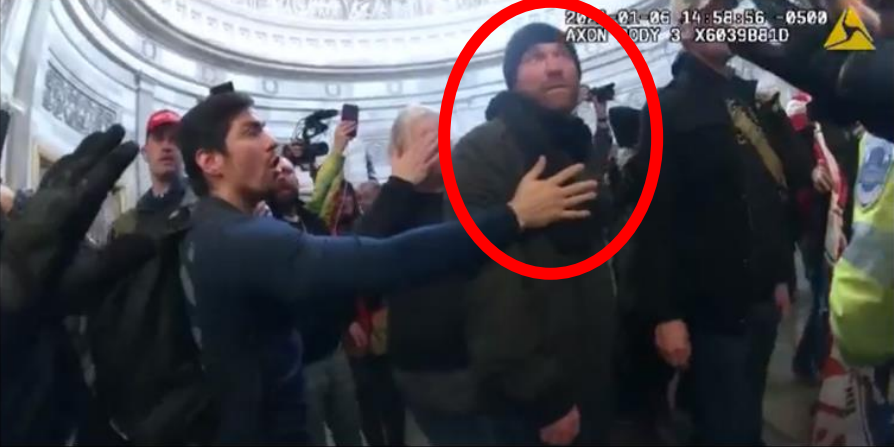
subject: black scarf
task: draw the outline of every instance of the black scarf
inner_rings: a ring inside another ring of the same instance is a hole
[[[546,157],[547,165],[542,177],[548,177],[575,163],[586,162],[592,155],[592,136],[589,129],[581,119],[569,113],[564,113],[544,108],[533,100],[515,92],[503,91],[492,99],[486,111],[486,120],[501,119],[524,157],[525,171],[529,170],[541,155]],[[576,221],[567,221],[554,224],[541,231],[546,234],[559,252],[564,253],[591,251],[594,234],[598,232],[598,227],[592,217]],[[596,212],[595,201],[587,206],[592,213]]]

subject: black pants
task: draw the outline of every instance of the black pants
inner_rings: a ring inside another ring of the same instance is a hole
[[[641,318],[629,317],[624,319],[625,325],[619,337],[619,348],[617,352],[615,378],[619,391],[616,396],[617,406],[616,417],[622,420],[653,423],[667,415],[670,406],[667,400],[668,386],[674,375],[674,370],[665,363],[658,353],[655,346],[654,324],[647,323]]]
[[[744,332],[734,335],[702,330],[696,327],[690,328],[692,348],[691,368],[687,376],[692,407],[695,443],[699,445],[762,445],[763,411],[763,399],[769,362],[774,348],[780,316],[778,309],[772,301],[753,306],[746,319]]]
[[[405,408],[393,378],[391,366],[387,356],[367,356],[351,360],[351,366],[354,374],[361,417],[362,430],[369,446],[400,446],[405,445],[404,435],[405,431]]]

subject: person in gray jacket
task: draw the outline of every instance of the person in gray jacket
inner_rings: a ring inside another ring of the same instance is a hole
[[[472,369],[482,390],[484,403],[495,422],[496,434],[501,443],[566,445],[575,442],[589,445],[607,443],[612,404],[612,356],[617,318],[610,266],[604,265],[578,277],[554,281],[530,279],[490,261],[466,289],[468,342]],[[486,112],[487,122],[478,126],[458,142],[453,154],[454,172],[463,201],[470,210],[486,208],[506,201],[527,170],[543,156],[547,161],[546,172],[553,173],[577,162],[587,166],[580,178],[598,179],[599,162],[588,127],[574,114],[580,83],[580,65],[573,45],[565,43],[561,31],[549,25],[534,22],[514,33],[505,51],[503,68],[508,90],[494,97]],[[503,251],[523,263],[543,267],[560,267],[578,263],[594,255],[606,245],[605,230],[611,219],[607,198],[601,193],[599,199],[588,204],[592,217],[582,221],[551,225],[527,236]]]

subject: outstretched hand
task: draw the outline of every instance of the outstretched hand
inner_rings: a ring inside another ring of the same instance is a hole
[[[815,99],[830,96],[835,92],[840,68],[848,52],[829,52],[824,49],[824,44],[835,22],[833,18],[830,23],[789,27],[791,31],[789,39],[781,45],[760,42],[738,42],[730,44],[730,49],[737,55],[767,70],[793,85],[811,94]],[[755,0],[756,7],[763,11],[769,22],[776,27],[785,27],[785,22],[780,20],[792,11],[804,13],[806,10],[792,3],[772,0]],[[829,17],[837,18],[838,14],[829,11]]]
[[[122,143],[125,131],[119,124],[103,132],[95,132],[84,139],[72,153],[62,158],[46,172],[38,189],[18,218],[10,222],[0,248],[0,288],[2,295],[0,302],[4,310],[15,310],[31,304],[54,291],[59,285],[62,274],[77,252],[87,231],[99,212],[103,202],[122,173],[137,155],[139,147],[133,142]]]

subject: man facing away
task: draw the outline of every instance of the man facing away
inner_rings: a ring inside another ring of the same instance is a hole
[[[295,325],[301,315],[312,315],[318,303],[341,299],[351,303],[357,295],[385,293],[398,287],[420,284],[476,261],[481,253],[460,226],[447,224],[414,230],[383,240],[354,237],[331,238],[309,236],[280,221],[252,214],[273,188],[279,159],[275,142],[253,110],[253,101],[243,94],[232,92],[209,96],[184,116],[178,139],[192,187],[200,197],[183,248],[184,281],[190,300],[189,312],[208,383],[221,411],[215,444],[302,444],[308,442],[305,420],[302,347]],[[539,180],[543,162],[519,185],[519,193],[477,215],[480,229],[500,247],[519,236],[519,228],[539,228],[560,219],[583,219],[590,213],[572,208],[593,199],[594,182],[566,183],[583,168],[578,164],[550,178]]]
[[[612,402],[611,390],[612,362],[617,308],[608,264],[576,277],[557,281],[534,280],[512,272],[495,263],[489,263],[469,287],[464,298],[468,301],[467,322],[471,363],[490,413],[498,421],[496,433],[500,443],[566,445],[574,441],[590,444],[607,442]],[[515,32],[504,53],[503,72],[509,91],[498,94],[487,107],[487,122],[477,127],[458,142],[452,157],[456,178],[465,205],[472,209],[504,203],[512,194],[516,184],[540,156],[548,160],[546,172],[556,172],[577,162],[586,165],[579,178],[597,179],[601,173],[602,159],[596,155],[590,131],[584,122],[571,114],[576,107],[580,84],[580,66],[573,46],[565,43],[561,31],[549,25],[535,22]],[[586,204],[592,216],[582,221],[558,223],[531,234],[507,248],[504,252],[523,263],[543,267],[561,267],[582,262],[605,246],[604,231],[607,206],[602,200]]]
[[[695,43],[693,25],[683,24],[683,51],[673,65],[673,81],[659,92],[664,129],[664,149],[658,185],[647,214],[638,231],[633,263],[638,280],[638,302],[656,325],[654,335],[658,351],[669,365],[683,372],[691,394],[695,442],[704,445],[762,445],[762,405],[766,376],[781,316],[790,308],[789,283],[793,276],[794,213],[788,191],[808,182],[811,165],[807,148],[802,147],[780,109],[766,110],[755,97],[756,83],[737,78],[726,66],[732,55],[724,43]],[[636,177],[644,179],[649,157],[650,140],[647,111],[643,113],[641,146],[630,165]],[[710,14],[711,6],[702,12]]]

